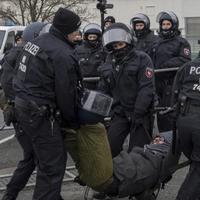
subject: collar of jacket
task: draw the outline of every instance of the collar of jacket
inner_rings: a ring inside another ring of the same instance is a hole
[[[101,48],[101,42],[99,41],[98,45],[94,47],[90,45],[88,41],[86,39],[84,42],[83,40],[83,44],[86,45],[84,46],[92,50],[96,50],[95,51]]]
[[[53,35],[61,40],[69,45],[73,48],[75,48],[75,44],[73,43],[68,40],[67,39],[59,30],[52,25],[49,31],[49,33]]]
[[[111,59],[109,59],[113,61],[112,62],[116,64],[121,64],[119,65],[127,63],[130,59],[133,59],[136,55],[136,49],[133,47],[125,57],[118,63],[116,62],[114,57],[111,52]]]

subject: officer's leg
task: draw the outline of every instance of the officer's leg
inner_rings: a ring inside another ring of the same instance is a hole
[[[143,124],[137,127],[132,129],[130,135],[129,147],[128,152],[130,152],[134,146],[144,147],[145,144],[149,144],[151,140],[151,136],[148,128]]]
[[[31,139],[34,151],[37,161],[37,172],[36,185],[33,198],[35,200],[58,200],[60,193],[62,181],[64,175],[66,163],[66,157],[64,149],[63,138],[58,124],[56,121],[52,124],[49,119],[45,116],[39,114],[41,113],[34,113],[26,112],[23,110],[18,109],[18,113],[21,124],[24,131],[28,134]]]
[[[16,198],[18,194],[25,186],[32,173],[35,168],[35,164],[34,155],[32,144],[29,137],[27,136],[19,126],[18,124],[14,124],[15,129],[16,133],[16,137],[19,143],[23,150],[24,159],[19,162],[17,167],[9,183],[8,183],[6,192],[7,194]]]
[[[127,119],[126,117],[120,116],[115,114],[111,122],[108,132],[108,138],[110,145],[111,149],[112,157],[114,157],[118,155],[122,149],[123,144],[125,140],[130,131],[130,123]]]
[[[160,132],[171,131],[173,128],[173,123],[172,119],[173,119],[170,113],[169,114],[161,115],[158,112],[158,127]],[[167,107],[171,105],[171,97],[172,85],[163,85],[162,91],[160,97],[160,104],[159,106],[163,107]]]
[[[190,123],[194,123],[191,121],[194,120],[189,118],[191,117],[185,116],[180,116],[177,121],[178,135],[179,133],[180,142],[180,146],[182,151],[187,158],[190,159],[192,152],[193,148],[192,135],[191,130],[191,126],[194,126]]]
[[[184,144],[187,146],[183,146],[183,152],[188,156],[188,158],[192,160],[192,162],[188,173],[178,193],[177,200],[199,200],[200,198],[200,189],[199,191],[200,185],[200,132],[199,123],[200,125],[199,115],[192,115],[192,114],[187,116],[179,118],[178,124],[180,139],[181,141],[184,140]],[[187,152],[186,150],[187,148],[191,149]],[[183,141],[182,144],[183,145]]]
[[[199,200],[200,198],[200,166],[200,162],[192,162],[191,166],[190,167],[189,171],[178,193],[177,200]]]

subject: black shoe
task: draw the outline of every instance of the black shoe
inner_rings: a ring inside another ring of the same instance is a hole
[[[3,197],[2,196],[2,200],[16,200],[16,197],[13,196],[8,194],[9,193],[5,193]]]
[[[112,199],[106,195],[106,194],[102,192],[97,192],[99,193],[94,193],[93,195],[93,199],[97,199],[106,200]]]

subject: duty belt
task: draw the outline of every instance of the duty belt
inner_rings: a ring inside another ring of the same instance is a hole
[[[19,97],[16,97],[15,100],[15,106],[18,107],[22,108],[24,110],[28,111],[32,110],[37,111],[46,110],[49,108],[45,105],[40,106],[34,101],[28,101],[23,99]]]

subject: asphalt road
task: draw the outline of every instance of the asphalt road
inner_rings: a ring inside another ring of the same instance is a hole
[[[4,173],[6,173],[6,169],[9,168],[9,169],[15,167],[17,163],[20,159],[22,156],[22,152],[15,138],[13,138],[4,143],[0,144],[0,176]],[[160,191],[158,198],[158,200],[175,200],[176,195],[179,188],[187,172],[188,168],[184,168],[182,169],[177,171],[174,175],[172,180],[166,184],[165,189]],[[69,183],[64,183],[62,189],[62,196],[63,196],[65,200],[80,200],[84,199],[84,192],[85,188],[80,186],[79,185],[72,182],[67,182]],[[29,188],[22,191],[17,199],[18,200],[32,200],[33,188]],[[3,139],[7,138],[14,134],[14,132],[12,131],[0,131],[0,142]],[[73,165],[73,163],[70,158],[67,165]],[[0,200],[1,198],[4,192],[0,192]],[[2,120],[2,118],[0,114],[0,123]],[[121,200],[128,200],[128,198],[124,198]],[[183,157],[182,155],[182,159],[184,159]]]

